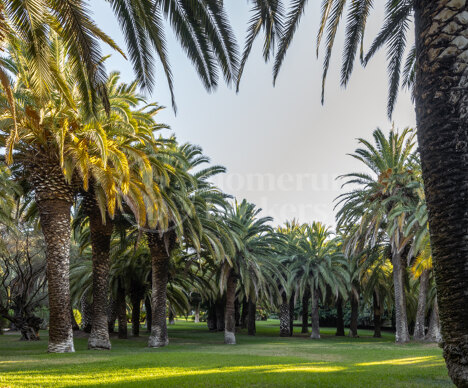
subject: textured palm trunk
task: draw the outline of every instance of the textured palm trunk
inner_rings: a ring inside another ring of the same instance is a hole
[[[280,306],[279,312],[280,328],[280,335],[281,337],[285,337],[290,336],[290,314],[289,303],[288,299],[285,294],[286,293],[283,293],[282,298],[282,303]]]
[[[416,80],[414,88],[418,134],[418,139],[429,219],[431,242],[439,304],[444,356],[450,377],[458,387],[468,387],[468,238],[468,173],[468,57],[467,52],[468,28],[468,4],[463,0],[439,1],[415,0],[416,63]]]
[[[89,302],[86,294],[83,294],[80,300],[82,322],[82,327],[84,332],[89,333],[91,332],[92,326],[92,322],[93,316],[92,318],[93,310],[91,302],[90,304]]]
[[[69,261],[71,228],[70,223],[70,209],[73,202],[74,191],[72,186],[66,182],[59,164],[49,160],[43,159],[26,167],[31,174],[31,180],[35,193],[35,197],[39,213],[41,228],[44,236],[46,248],[47,272],[49,307],[49,338],[48,351],[56,353],[74,352],[73,335],[70,313]]]
[[[380,301],[378,293],[375,290],[373,293],[373,313],[374,329],[374,333],[373,337],[376,338],[381,338],[381,308]]]
[[[152,313],[151,303],[151,299],[147,296],[145,298],[145,305],[146,317],[146,321],[147,331],[150,332],[151,332]]]
[[[166,313],[167,293],[168,273],[170,257],[165,247],[163,239],[156,233],[148,233],[148,243],[150,248],[152,264],[152,317],[151,334],[148,341],[148,347],[157,348],[169,345],[167,328]]]
[[[413,335],[414,340],[418,340],[419,341],[424,340],[425,334],[425,328],[426,306],[427,297],[429,282],[429,270],[423,270],[420,279],[418,301],[414,332]]]
[[[308,287],[304,292],[302,300],[302,328],[301,333],[308,333],[308,325],[309,309],[310,295],[310,291]]]
[[[336,305],[337,313],[337,323],[336,336],[345,336],[344,318],[343,315],[343,301],[341,296],[340,295],[337,299]]]
[[[396,343],[407,343],[410,339],[407,320],[406,299],[404,284],[404,267],[402,261],[401,255],[395,252],[394,252],[392,256],[394,289],[395,307],[395,324],[396,330],[395,339]]]
[[[350,296],[351,311],[350,328],[349,333],[349,337],[354,337],[354,338],[358,337],[357,329],[358,323],[358,322],[359,300],[357,296],[353,291]]]
[[[319,316],[319,297],[318,290],[314,290],[312,297],[311,319],[312,332],[310,338],[315,339],[319,339],[320,337]]]
[[[141,306],[141,301],[142,299],[139,290],[134,289],[130,291],[130,299],[132,307],[132,313],[131,317],[132,327],[132,336],[137,337],[139,337],[140,326]]]
[[[117,319],[118,311],[118,303],[116,299],[112,297],[110,297],[108,305],[109,306],[108,311],[108,329],[109,333],[113,333],[115,329],[115,323]]]
[[[256,303],[250,300],[249,299],[248,306],[248,319],[247,323],[248,325],[248,335],[253,336],[256,334]]]
[[[107,216],[104,224],[101,214],[94,197],[85,199],[89,219],[93,266],[93,320],[92,329],[88,341],[88,349],[105,350],[111,350],[111,345],[109,337],[108,314],[108,296],[109,292],[108,281],[110,261],[110,244],[113,227],[113,221]]]
[[[125,289],[122,284],[120,279],[118,282],[117,295],[118,306],[117,310],[118,326],[118,339],[127,339],[128,333],[126,299]]]
[[[436,296],[430,317],[429,326],[428,331],[426,335],[425,340],[429,342],[434,342],[439,343],[442,339],[441,333],[440,330],[439,317],[437,297]]]
[[[39,211],[41,227],[46,243],[47,271],[49,306],[50,319],[49,322],[49,338],[48,351],[55,353],[74,352],[73,333],[70,314],[70,305],[69,266],[70,232],[70,213],[71,201],[58,199],[43,199],[37,202]]]
[[[236,344],[235,331],[235,303],[237,282],[237,278],[233,269],[231,269],[228,276],[227,283],[226,294],[225,317],[224,344]]]

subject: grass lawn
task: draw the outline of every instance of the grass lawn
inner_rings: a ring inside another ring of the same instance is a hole
[[[156,387],[374,387],[453,387],[448,377],[441,351],[436,345],[411,343],[400,347],[393,343],[393,336],[385,333],[383,339],[374,339],[369,331],[360,331],[360,338],[334,337],[334,329],[323,329],[321,340],[312,340],[300,334],[300,328],[296,326],[294,338],[279,338],[278,321],[257,322],[257,336],[251,338],[244,333],[237,334],[237,345],[223,345],[223,333],[209,333],[205,324],[181,321],[170,327],[170,346],[160,349],[146,348],[147,336],[144,329],[142,337],[125,340],[112,339],[112,351],[88,351],[86,338],[75,338],[76,354],[46,354],[47,340],[45,332],[40,342],[32,343],[20,342],[17,335],[0,335],[0,387],[43,386],[89,387],[98,385]]]

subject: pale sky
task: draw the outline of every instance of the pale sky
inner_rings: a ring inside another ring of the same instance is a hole
[[[364,169],[346,153],[354,152],[359,137],[370,139],[372,132],[377,126],[387,131],[393,126],[386,116],[387,82],[385,51],[380,52],[365,69],[357,62],[347,90],[340,87],[339,80],[344,31],[343,23],[337,39],[327,81],[325,104],[320,103],[321,90],[322,58],[316,59],[316,36],[318,28],[320,1],[310,2],[288,53],[275,87],[272,86],[272,64],[264,64],[261,54],[261,41],[257,42],[245,69],[239,94],[221,83],[217,91],[210,94],[205,91],[189,60],[185,56],[168,27],[168,50],[174,76],[178,114],[174,115],[166,82],[160,66],[156,66],[157,87],[149,99],[167,107],[159,116],[160,121],[170,125],[180,142],[189,142],[200,145],[213,163],[225,166],[229,172],[215,181],[223,190],[241,200],[245,198],[263,209],[263,214],[273,216],[275,225],[295,217],[301,222],[320,221],[334,226],[333,199],[342,192],[335,176]],[[124,49],[125,45],[115,18],[106,2],[91,1],[97,24]],[[231,0],[224,2],[239,44],[242,48],[249,15],[247,1]],[[409,93],[400,93],[393,119],[396,127],[402,128],[415,125],[414,110]],[[134,77],[131,65],[116,53],[106,62],[108,71],[119,70],[124,81],[131,81]],[[367,30],[366,49],[382,24],[384,13],[383,1],[377,4]],[[111,52],[105,47],[106,54]]]

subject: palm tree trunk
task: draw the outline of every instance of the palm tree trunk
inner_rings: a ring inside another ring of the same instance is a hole
[[[415,323],[414,334],[413,333],[414,340],[418,340],[420,341],[424,340],[425,334],[425,328],[426,306],[427,297],[429,282],[429,270],[425,269],[421,274],[420,279],[419,291],[418,300],[417,310]]]
[[[282,303],[280,306],[279,314],[280,324],[280,335],[281,337],[285,337],[290,336],[290,312],[288,300],[285,294],[285,292],[282,297]]]
[[[256,334],[256,303],[250,300],[249,299],[248,306],[248,335],[253,336]]]
[[[130,291],[130,299],[132,307],[132,313],[131,317],[132,325],[132,336],[137,337],[139,337],[140,324],[141,308],[141,302],[142,298],[141,298],[139,290],[135,289],[134,289]]]
[[[459,387],[468,385],[468,307],[466,290],[468,290],[468,241],[466,237],[468,228],[468,135],[467,128],[468,82],[466,71],[468,62],[465,42],[468,37],[468,32],[466,28],[468,7],[465,1],[427,1],[415,0],[416,72],[414,90],[418,135],[418,139],[429,219],[432,252],[433,256],[439,303],[444,355],[451,380]]]
[[[376,338],[381,338],[381,308],[380,301],[378,293],[375,290],[373,293],[373,311],[374,319],[373,317],[374,323],[374,333],[373,337]]]
[[[238,330],[239,329],[241,325],[240,318],[240,307],[241,309],[240,303],[237,297],[235,300],[234,306],[235,308],[235,322],[236,330]]]
[[[290,336],[293,336],[294,324],[294,312],[295,304],[294,306],[295,295],[295,291],[293,291],[290,298],[289,303],[289,309],[290,327]]]
[[[308,333],[308,321],[309,311],[308,311],[310,299],[310,291],[308,287],[304,292],[302,300],[302,328],[301,333]]]
[[[169,325],[174,325],[175,323],[175,318],[174,313],[171,307],[172,306],[169,306],[168,311],[169,312],[168,315],[168,321]]]
[[[249,303],[246,297],[244,297],[242,304],[241,323],[241,329],[243,329],[247,328],[249,312]]]
[[[318,290],[314,290],[312,297],[311,319],[312,332],[310,338],[315,339],[319,339],[320,337],[319,316],[319,297]]]
[[[146,322],[147,330],[149,332],[151,332],[152,313],[151,305],[151,301],[149,297],[147,295],[145,298]]]
[[[84,332],[89,333],[91,332],[92,326],[92,318],[93,311],[92,304],[89,303],[86,294],[83,294],[80,301],[82,322],[81,321],[82,327]]]
[[[442,339],[442,337],[440,331],[439,317],[437,297],[436,295],[430,318],[429,326],[428,331],[426,335],[425,340],[429,342],[434,342],[439,343]]]
[[[199,323],[200,321],[200,303],[198,302],[195,307],[194,321],[195,323]]]
[[[222,300],[218,300],[215,305],[216,311],[215,309],[216,315],[216,327],[217,331],[224,331],[225,329],[225,313],[224,308],[225,310],[225,304]]]
[[[127,332],[127,315],[126,300],[125,289],[121,283],[121,281],[119,278],[118,282],[117,295],[116,295],[118,303],[118,339],[126,339],[128,335]]]
[[[354,292],[351,292],[350,298],[351,310],[350,328],[349,332],[349,336],[354,338],[358,337],[357,329],[358,323],[358,322],[359,300],[357,296]]]
[[[344,318],[343,315],[343,300],[340,294],[337,299],[336,305],[337,313],[337,323],[336,336],[345,336]]]
[[[235,274],[233,269],[230,269],[227,281],[226,297],[225,316],[224,344],[236,344],[235,331],[235,302],[237,282],[237,278]]]
[[[89,202],[87,209],[89,219],[93,266],[93,323],[91,333],[88,340],[88,349],[107,350],[111,349],[108,326],[108,278],[110,262],[110,244],[113,227],[113,221],[106,215],[105,225],[103,222],[102,217],[94,197]]]
[[[212,301],[209,305],[207,313],[207,325],[209,330],[212,331],[216,331],[217,329],[216,322],[217,324],[216,315],[216,308],[214,303]]]
[[[108,329],[109,333],[113,333],[115,329],[115,323],[117,319],[118,309],[118,303],[116,299],[111,296],[109,299],[109,304],[108,302],[109,307],[108,312]]]
[[[166,316],[167,292],[168,274],[170,257],[165,247],[163,239],[159,237],[157,233],[148,233],[148,243],[150,248],[152,264],[152,317],[151,334],[148,343],[149,347],[157,348],[169,345]]]
[[[36,191],[36,199],[39,211],[41,228],[45,239],[46,247],[48,292],[49,302],[49,337],[48,352],[57,353],[74,352],[73,333],[70,314],[70,297],[69,274],[70,226],[70,214],[71,200],[67,199],[58,199],[41,198]],[[57,193],[51,192],[53,198]],[[63,180],[63,176],[57,178]],[[52,180],[53,176],[48,178]]]
[[[395,339],[396,343],[405,343],[410,341],[407,318],[406,301],[406,297],[404,285],[404,267],[402,261],[401,255],[396,252],[393,252],[392,256],[394,288],[395,306],[395,322],[396,330]]]

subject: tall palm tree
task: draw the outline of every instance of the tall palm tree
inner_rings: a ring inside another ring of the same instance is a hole
[[[222,284],[226,284],[226,298],[224,343],[229,344],[235,344],[235,308],[236,290],[239,282],[241,285],[244,293],[248,300],[256,301],[259,294],[267,295],[265,288],[267,284],[270,289],[269,296],[273,298],[279,295],[279,291],[275,287],[276,283],[271,284],[272,274],[276,274],[275,262],[270,258],[276,253],[278,240],[269,224],[271,217],[258,217],[261,210],[245,200],[241,202],[235,202],[232,207],[228,208],[225,216],[228,229],[234,231],[236,246],[231,260],[225,259],[221,268],[221,289],[225,289]]]
[[[463,1],[387,0],[385,18],[382,27],[367,52],[363,49],[363,39],[366,29],[368,18],[372,13],[373,1],[323,0],[321,20],[317,39],[319,47],[324,39],[326,48],[323,77],[324,86],[337,31],[343,15],[347,10],[345,44],[341,76],[341,85],[346,86],[349,81],[358,50],[365,66],[381,47],[387,46],[389,86],[388,113],[392,114],[403,71],[403,83],[412,87],[416,107],[417,131],[429,217],[430,230],[438,289],[444,345],[444,355],[451,379],[459,386],[467,385],[466,363],[462,361],[467,359],[468,306],[464,292],[468,287],[467,242],[464,237],[468,226],[468,205],[465,200],[468,195],[468,178],[466,171],[468,148],[464,127],[466,119],[465,106],[467,98],[465,70],[467,65],[464,42],[468,37],[465,17],[468,5]],[[292,1],[286,16],[275,60],[274,80],[278,74],[308,0]],[[415,27],[415,46],[404,61],[404,57],[412,22]],[[277,4],[278,0],[268,0],[268,4]]]
[[[337,206],[341,206],[337,214],[338,226],[348,226],[350,239],[347,244],[350,249],[356,253],[363,251],[365,244],[372,248],[379,240],[379,234],[384,231],[391,246],[395,300],[396,324],[396,343],[409,342],[409,337],[406,306],[406,296],[404,288],[404,276],[406,269],[407,258],[404,252],[411,240],[411,236],[405,236],[406,218],[407,212],[400,212],[398,217],[390,217],[393,211],[415,195],[412,186],[417,181],[412,171],[412,154],[414,146],[414,135],[408,128],[400,134],[392,130],[387,138],[381,130],[377,129],[373,134],[375,145],[363,139],[358,139],[363,148],[358,148],[352,156],[363,163],[372,173],[353,173],[342,176],[347,180],[345,185],[352,184],[358,186],[351,191],[339,196]]]

